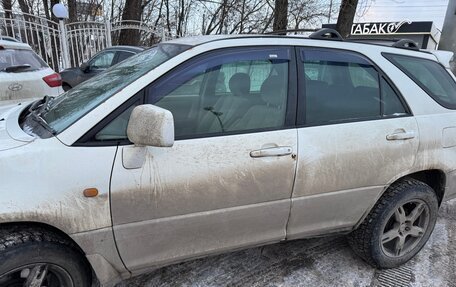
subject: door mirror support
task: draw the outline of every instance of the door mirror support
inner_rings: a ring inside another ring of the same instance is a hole
[[[83,73],[87,73],[89,68],[89,64],[86,62],[85,62],[81,64],[79,68],[80,68],[80,69]]]
[[[127,129],[127,136],[130,141],[137,145],[144,146],[167,147],[173,146],[174,142],[174,121],[172,113],[170,111],[151,105],[147,104],[145,105],[141,105],[134,108],[131,114]]]

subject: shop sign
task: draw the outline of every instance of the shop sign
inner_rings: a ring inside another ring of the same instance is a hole
[[[409,24],[413,23],[409,20],[403,20],[405,21],[395,22],[373,23],[357,23],[353,24],[351,32],[352,35],[360,35],[381,34],[393,34],[397,32],[403,24]]]

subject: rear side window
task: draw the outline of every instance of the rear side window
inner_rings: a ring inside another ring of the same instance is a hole
[[[356,53],[340,50],[307,48],[301,50],[301,57],[305,79],[301,79],[300,83],[305,83],[301,91],[305,91],[305,124],[309,125],[322,124],[328,124],[342,122],[375,119],[408,115],[397,93],[386,80],[366,58]]]
[[[442,65],[435,61],[415,57],[385,53],[384,56],[410,78],[438,103],[447,108],[456,109],[456,83],[450,75]]]
[[[19,66],[24,66],[23,68],[15,70],[15,72],[27,72],[39,70],[48,67],[46,63],[37,55],[33,51],[29,50],[21,49],[0,49],[0,72],[8,68]]]

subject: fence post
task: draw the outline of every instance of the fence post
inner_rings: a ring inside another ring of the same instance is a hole
[[[106,44],[107,46],[105,47],[111,47],[112,45],[111,31],[112,31],[111,27],[111,23],[110,21],[106,21],[105,23],[106,27]]]
[[[59,19],[59,34],[61,51],[62,61],[62,67],[63,69],[70,68],[70,62],[69,55],[68,42],[67,33],[64,21],[63,19]]]

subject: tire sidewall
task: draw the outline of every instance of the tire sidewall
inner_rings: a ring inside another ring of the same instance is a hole
[[[428,240],[434,228],[438,215],[438,202],[435,194],[429,186],[425,185],[413,185],[405,188],[390,199],[386,206],[378,215],[374,224],[373,233],[371,244],[372,258],[375,262],[377,266],[384,268],[391,268],[402,264],[408,261],[416,255],[424,246]],[[384,227],[396,209],[408,202],[409,202],[414,200],[421,200],[428,206],[429,214],[429,220],[427,228],[423,236],[417,246],[409,252],[400,257],[391,257],[385,254],[382,248],[381,240]]]
[[[83,257],[77,252],[71,248],[61,245],[48,242],[27,242],[0,252],[0,277],[9,272],[19,267],[37,263],[47,263],[57,265],[66,271],[70,276],[75,287],[83,287],[90,286],[91,282],[90,283],[89,269],[84,261]]]

